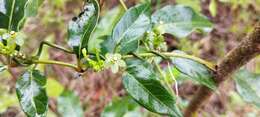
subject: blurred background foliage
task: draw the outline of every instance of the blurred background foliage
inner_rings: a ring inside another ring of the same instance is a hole
[[[78,74],[75,74],[72,70],[58,66],[41,65],[39,68],[45,70],[48,77],[47,92],[50,98],[49,103],[49,110],[48,117],[53,117],[66,116],[70,117],[74,116],[99,117],[157,117],[158,115],[153,114],[140,107],[127,97],[124,91],[121,83],[120,74],[113,74],[108,70],[97,73],[90,71],[78,78]],[[152,0],[153,9],[156,9],[169,4],[181,4],[189,6],[208,17],[214,24],[214,30],[208,35],[197,32],[193,33],[187,38],[179,39],[169,35],[164,35],[168,45],[171,50],[179,49],[188,53],[216,63],[229,51],[237,45],[246,34],[252,30],[255,22],[260,20],[260,0]],[[35,53],[41,41],[46,40],[66,47],[67,31],[67,27],[68,21],[78,13],[79,13],[83,5],[83,0],[45,0],[39,11],[37,18],[30,18],[26,23],[23,32],[27,36],[24,46],[24,51],[29,54]],[[259,117],[260,113],[259,108],[251,104],[245,103],[241,98],[249,98],[238,94],[233,80],[229,80],[223,84],[207,105],[200,110],[200,116],[207,117]],[[15,82],[17,78],[23,70],[14,68],[8,71],[12,74],[10,76],[7,72],[1,73],[0,84],[0,117],[23,117],[25,116],[19,107],[19,104],[15,94]],[[119,5],[118,0],[100,0],[101,8],[101,25],[97,26],[96,33],[104,34],[111,32],[111,28],[124,12]],[[185,108],[188,102],[195,93],[198,88],[197,84],[193,84],[188,80],[182,81],[178,80],[180,99],[177,101]],[[43,58],[75,63],[76,61],[74,56],[65,54],[54,49],[45,48]],[[246,64],[245,69],[255,73],[260,73],[260,61],[259,57]],[[130,7],[141,2],[145,2],[145,0],[125,0],[126,4]],[[249,77],[243,69],[237,73],[234,77]],[[73,91],[64,92],[65,87]],[[93,45],[97,44],[97,41],[92,41]],[[107,22],[114,18],[114,22]],[[234,81],[241,82],[239,79]]]

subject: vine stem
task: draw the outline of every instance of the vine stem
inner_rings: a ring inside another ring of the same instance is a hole
[[[210,69],[214,71],[216,70],[216,65],[212,63],[199,58],[194,56],[183,54],[172,52],[162,52],[164,53],[159,53],[162,55],[166,57],[177,57],[184,58],[188,59],[193,60],[200,63],[204,65]],[[154,54],[154,53],[139,53],[141,54],[136,54],[140,57],[150,57],[159,56]],[[135,57],[132,55],[126,55],[121,58],[125,59]]]
[[[63,62],[59,61],[49,60],[34,60],[33,63],[38,64],[50,64],[59,65],[72,68],[78,71],[79,69],[77,65],[76,67],[76,65]]]
[[[119,0],[120,4],[121,4],[125,11],[129,9],[127,7],[123,0]]]

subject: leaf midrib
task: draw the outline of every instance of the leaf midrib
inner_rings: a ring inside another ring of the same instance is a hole
[[[171,107],[167,107],[169,106],[167,105],[163,102],[159,100],[156,96],[152,95],[152,93],[137,80],[136,79],[132,74],[128,73],[126,74],[128,74],[134,78],[137,82],[137,83],[142,85],[139,85],[144,88],[148,93],[158,101],[168,108],[168,110],[171,110]],[[164,114],[166,113],[161,113]],[[171,114],[172,114],[172,113],[171,112]]]
[[[114,39],[114,37],[115,36],[111,36],[113,37],[113,39],[111,39],[116,41],[117,45],[116,43],[116,46],[113,51],[115,54],[115,52],[120,44],[122,39],[123,39],[124,36],[125,38],[126,33],[133,27],[131,26],[135,26],[133,25],[137,23],[136,22],[147,9],[147,5],[140,13],[133,23],[132,23],[122,35],[118,40],[116,39]],[[113,29],[113,34],[114,35],[114,31]]]
[[[195,25],[203,25],[199,27],[206,26],[204,27],[212,25],[211,23],[203,23],[199,21],[191,21],[191,23],[186,23],[188,22],[179,21],[181,22],[171,22],[163,24],[164,25],[174,24],[175,26],[188,24]]]

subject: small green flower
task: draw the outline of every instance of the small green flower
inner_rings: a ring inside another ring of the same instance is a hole
[[[104,66],[104,61],[98,61],[90,60],[89,62],[90,66],[94,69],[93,70],[98,72],[102,70],[103,70]]]
[[[99,55],[98,51],[97,53],[96,51],[97,60],[94,60],[90,59],[88,53],[87,55],[87,51],[85,47],[83,50],[82,48],[82,53],[84,57],[84,58],[87,62],[88,63],[88,67],[92,68],[93,70],[98,72],[104,69],[104,61],[102,60],[100,60]]]
[[[87,52],[86,48],[83,48],[82,51],[83,56],[86,58],[88,58]]]
[[[21,33],[17,33],[13,31],[9,32],[11,33],[4,32],[6,33],[1,33],[0,36],[0,54],[6,55],[10,55],[9,56],[16,52],[17,51],[19,50],[15,48],[18,48],[16,47],[22,46],[24,42],[23,41],[24,37]]]
[[[113,73],[117,73],[118,72],[120,67],[126,67],[126,64],[124,60],[122,60],[122,56],[120,54],[116,53],[117,54],[111,54],[109,53],[105,55],[106,59],[105,62],[105,66],[106,68],[110,68]]]
[[[148,31],[146,34],[146,43],[148,44],[149,48],[161,51],[167,51],[167,45],[162,34],[157,31],[156,30],[155,28],[153,31]]]

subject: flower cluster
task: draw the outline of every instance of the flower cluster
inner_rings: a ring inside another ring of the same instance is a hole
[[[148,44],[149,48],[156,50],[162,51],[166,51],[167,50],[167,46],[165,40],[164,42],[164,38],[162,34],[156,30],[152,31],[148,31],[146,34],[146,43]]]
[[[98,72],[99,71],[103,70],[104,68],[104,61],[100,59],[99,54],[99,52],[96,52],[96,56],[97,60],[95,60],[91,59],[87,53],[87,51],[84,47],[84,49],[82,49],[82,53],[84,57],[84,58],[87,62],[87,67],[89,67],[93,69],[93,70]]]
[[[120,67],[124,68],[125,66],[126,68],[126,64],[124,60],[122,60],[122,56],[121,55],[117,53],[113,54],[108,53],[104,56],[106,57],[105,63],[105,67],[108,68],[110,68],[113,73],[117,73],[118,72]]]
[[[23,41],[23,36],[19,33],[15,33],[17,32],[12,31],[8,33],[5,31],[1,30],[0,33],[0,54],[11,56],[15,56],[18,52],[21,45],[22,46],[24,42]]]
[[[87,66],[87,67],[91,68],[95,71],[100,71],[104,69],[105,68],[110,68],[113,73],[117,73],[119,70],[119,68],[123,68],[126,67],[126,64],[124,60],[122,60],[122,56],[121,55],[117,53],[113,54],[109,53],[106,54],[104,59],[106,60],[101,60],[100,57],[99,52],[96,52],[96,56],[95,59],[91,59],[90,55],[87,54],[87,50],[84,48],[83,50],[82,48],[82,53],[84,57],[84,60],[86,60]]]

